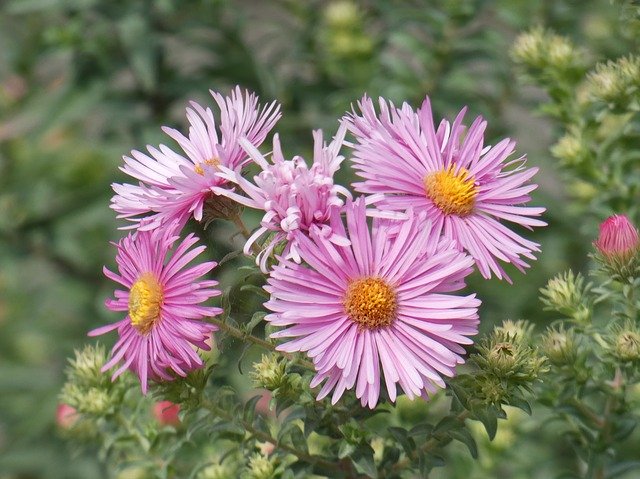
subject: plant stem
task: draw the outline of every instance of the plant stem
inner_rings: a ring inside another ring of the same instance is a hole
[[[251,233],[246,226],[242,220],[240,212],[235,213],[230,219],[235,225],[242,236],[247,240],[251,237]],[[253,252],[256,257],[261,251],[259,246],[254,242],[251,247]]]
[[[390,472],[395,473],[403,470],[408,467],[411,463],[417,459],[419,453],[426,453],[438,446],[441,442],[441,440],[433,436],[432,436],[418,449],[411,454],[407,454],[403,459],[395,463],[391,468]],[[455,416],[455,421],[462,423],[465,419],[469,417],[469,411],[463,410]],[[379,477],[383,479],[388,476],[383,472]]]
[[[294,455],[301,461],[345,474],[351,478],[355,478],[360,477],[354,469],[351,463],[348,459],[340,461],[333,461],[325,459],[320,456],[310,454],[297,448],[292,445],[287,444],[275,438],[269,433],[256,428],[251,422],[239,419],[229,412],[210,401],[206,399],[200,404],[214,415],[224,420],[231,422],[237,422],[256,439],[273,444],[275,447]]]
[[[219,327],[223,331],[231,336],[241,340],[250,342],[270,351],[278,352],[288,359],[301,366],[312,371],[315,371],[315,367],[312,362],[297,357],[289,353],[278,351],[276,350],[276,346],[270,342],[255,336],[231,325],[220,319],[214,317],[207,320]]]

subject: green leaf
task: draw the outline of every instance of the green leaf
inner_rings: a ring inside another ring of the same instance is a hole
[[[488,435],[490,440],[494,440],[497,430],[497,411],[493,408],[483,409],[474,411],[474,417],[478,420],[483,424]]]
[[[269,299],[270,297],[269,293],[268,293],[261,287],[251,284],[246,284],[240,287],[240,292],[252,292],[258,296],[260,296],[266,299]]]
[[[616,464],[609,468],[605,475],[605,479],[613,479],[622,475],[629,471],[636,469],[640,469],[640,461],[626,461],[621,463]]]
[[[522,410],[530,416],[531,416],[532,412],[531,407],[528,401],[527,401],[522,398],[516,398],[518,397],[514,398],[511,398],[509,404],[512,406]]]
[[[408,433],[406,429],[398,427],[389,427],[388,431],[403,448],[407,454],[411,453],[416,449],[416,444],[414,440],[408,436]]]
[[[250,321],[246,324],[245,329],[247,333],[251,333],[254,328],[262,321],[264,320],[264,318],[267,314],[267,313],[263,311],[259,311],[254,313]]]
[[[449,433],[452,438],[466,445],[472,457],[475,459],[478,457],[478,452],[476,442],[468,429],[464,428],[459,428],[461,429],[454,430]]]
[[[343,460],[345,457],[349,457],[354,453],[356,449],[355,445],[345,441],[343,441],[340,445],[338,453],[338,457]]]
[[[357,456],[357,460],[352,457],[352,462],[355,467],[357,472],[361,474],[364,474],[370,478],[377,479],[378,476],[373,457],[373,451],[369,446],[367,451],[362,445],[354,452],[354,456]]]

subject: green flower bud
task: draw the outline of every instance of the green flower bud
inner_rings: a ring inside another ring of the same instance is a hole
[[[327,24],[330,28],[341,29],[347,30],[358,26],[360,22],[360,13],[356,4],[350,1],[334,1],[327,5],[324,12],[324,17]]]
[[[479,384],[479,398],[482,403],[487,404],[499,404],[505,400],[508,396],[508,391],[507,389],[501,380],[493,376],[483,376],[478,378]]]
[[[544,30],[540,28],[535,28],[529,32],[521,34],[514,43],[511,53],[515,61],[537,69],[544,67],[546,63],[546,43]]]
[[[499,377],[505,376],[512,372],[518,361],[518,353],[517,346],[508,342],[502,342],[494,345],[489,351],[487,357],[487,361],[494,373]]]
[[[80,412],[96,415],[98,416],[108,414],[111,410],[113,406],[110,395],[105,391],[97,388],[90,388],[85,394],[83,398],[78,402],[77,407]]]
[[[579,322],[588,320],[590,316],[590,310],[585,294],[590,285],[584,286],[584,280],[581,274],[574,275],[570,269],[568,272],[559,275],[550,280],[545,288],[539,289],[542,295],[541,300],[545,306],[545,310],[552,310],[557,311]]]
[[[255,453],[249,460],[246,471],[245,477],[248,479],[271,479],[275,477],[275,472],[276,466],[275,461],[278,459],[274,457],[269,458],[259,453]]]
[[[574,47],[568,39],[564,37],[556,35],[550,35],[547,40],[548,42],[548,60],[551,65],[561,69],[573,62],[576,54]]]
[[[620,106],[626,106],[632,95],[636,94],[640,85],[640,58],[636,57],[628,57],[605,63],[601,63],[596,66],[595,72],[591,73],[588,78],[588,87],[591,94],[592,98]]]
[[[237,467],[229,462],[227,461],[218,464],[212,464],[201,470],[196,477],[198,479],[226,479],[234,477],[237,477]]]
[[[100,371],[106,360],[106,353],[104,347],[99,345],[88,345],[81,351],[75,350],[75,358],[69,361],[71,367],[66,371],[69,379],[79,384],[89,386],[93,385],[97,386],[109,382],[109,377]]]
[[[555,329],[551,328],[543,335],[541,345],[542,351],[553,364],[561,365],[574,363],[577,356],[577,352],[575,336],[572,331],[567,331],[562,327]]]
[[[534,325],[524,320],[513,321],[511,320],[505,320],[501,326],[496,327],[496,331],[503,333],[516,342],[529,342]]]
[[[583,162],[589,155],[589,149],[583,140],[579,135],[579,133],[574,131],[567,134],[560,138],[556,144],[551,149],[552,155],[559,159],[564,166],[575,166]]]
[[[545,359],[540,357],[534,348],[501,329],[497,328],[493,332],[490,337],[480,341],[478,345],[479,354],[474,356],[474,361],[485,374],[503,380],[511,381],[515,383],[535,381],[543,367]]]
[[[640,360],[640,333],[634,328],[624,328],[619,330],[615,336],[611,345],[611,354],[617,359],[623,362],[630,362]]]
[[[272,353],[270,354],[263,354],[260,362],[254,363],[253,368],[255,369],[250,374],[256,387],[263,388],[272,391],[281,387],[287,383],[286,376],[286,363],[278,354]]]

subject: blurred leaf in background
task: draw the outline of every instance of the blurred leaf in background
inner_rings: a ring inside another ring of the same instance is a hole
[[[542,243],[542,254],[526,277],[514,272],[515,288],[474,275],[470,285],[485,299],[481,313],[485,330],[505,318],[540,320],[537,292],[555,272],[571,267],[577,272],[599,221],[572,216],[547,147],[558,137],[549,121],[531,113],[545,97],[539,90],[518,87],[508,51],[517,33],[539,24],[571,37],[589,52],[586,62],[613,58],[627,52],[632,42],[616,27],[620,8],[602,0],[573,1],[477,0],[260,1],[238,0],[7,0],[0,5],[0,291],[0,478],[68,478],[107,477],[92,454],[73,455],[55,427],[55,412],[67,357],[87,340],[85,332],[111,318],[101,304],[111,291],[101,272],[102,264],[113,264],[114,249],[107,242],[120,236],[113,212],[109,209],[110,183],[125,178],[117,171],[124,153],[163,141],[160,125],[185,126],[184,109],[189,99],[209,103],[208,89],[226,92],[235,84],[254,90],[265,100],[278,99],[283,105],[284,116],[278,126],[287,154],[309,152],[312,129],[322,128],[332,136],[339,118],[364,92],[417,106],[427,92],[433,99],[436,116],[450,116],[466,103],[472,115],[482,114],[489,120],[489,140],[508,135],[518,140],[518,151],[542,169],[534,203],[547,206],[549,227],[534,234],[534,240]],[[559,462],[562,451],[542,449],[538,443],[535,454],[553,454]],[[212,234],[229,236],[231,231],[220,225]],[[338,180],[349,183],[351,175],[345,168]],[[456,463],[463,478],[466,463]],[[221,271],[222,281],[234,271]]]

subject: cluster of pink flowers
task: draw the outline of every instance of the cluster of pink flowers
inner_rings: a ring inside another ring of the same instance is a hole
[[[453,376],[477,330],[479,301],[474,294],[459,294],[475,265],[482,276],[510,280],[502,266],[505,262],[523,271],[540,247],[506,227],[505,221],[529,228],[546,224],[538,218],[545,208],[527,206],[536,169],[526,167],[524,157],[510,159],[516,143],[508,138],[492,146],[484,146],[485,121],[479,117],[468,128],[463,124],[464,110],[451,122],[443,120],[436,129],[428,97],[416,112],[406,103],[399,108],[380,98],[378,113],[366,95],[358,104],[358,109],[344,116],[332,141],[326,144],[321,131],[315,131],[311,165],[298,155],[286,160],[276,134],[271,155],[266,156],[258,149],[281,115],[276,102],[260,107],[256,96],[236,88],[229,98],[212,92],[221,115],[218,123],[211,109],[192,103],[186,114],[190,125],[188,137],[169,127],[163,130],[181,146],[182,154],[163,145],[125,156],[123,171],[137,180],[139,184],[115,184],[112,207],[136,229],[117,244],[117,273],[104,269],[107,276],[123,286],[106,304],[110,310],[126,313],[122,320],[90,332],[93,336],[117,329],[119,337],[105,371],[120,363],[114,378],[127,369],[137,374],[146,393],[148,380],[170,380],[204,365],[197,349],[209,350],[211,334],[218,328],[206,319],[223,312],[218,308],[202,304],[220,293],[213,279],[204,279],[217,264],[210,261],[188,266],[205,248],[192,233],[179,242],[180,231],[189,220],[202,221],[210,198],[222,198],[264,212],[260,225],[246,241],[244,252],[253,255],[267,277],[266,321],[281,328],[271,336],[281,340],[277,349],[288,352],[306,351],[317,370],[311,387],[322,385],[317,399],[331,394],[334,404],[346,390],[354,389],[363,406],[376,407],[384,384],[387,399],[395,401],[398,385],[408,397],[427,396],[445,386],[444,378]],[[344,159],[343,147],[350,148],[352,165],[362,180],[352,185],[362,196],[354,198],[349,190],[333,180]],[[252,164],[261,171],[248,180],[245,167]],[[354,139],[344,140],[348,131]]]

